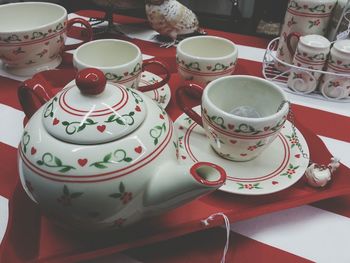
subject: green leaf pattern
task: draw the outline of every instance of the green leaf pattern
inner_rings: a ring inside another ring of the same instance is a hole
[[[27,131],[24,131],[22,138],[22,142],[23,150],[24,153],[27,153],[27,148],[30,141],[30,136]]]
[[[61,160],[61,159],[48,152],[47,152],[45,153],[44,153],[41,159],[36,162],[38,166],[45,166],[50,168],[54,168],[58,169],[58,172],[63,173],[65,173],[71,170],[77,169],[76,168],[70,165],[64,164]]]
[[[35,31],[30,35],[25,35],[21,37],[20,36],[16,34],[12,34],[6,37],[2,38],[0,38],[0,42],[9,43],[17,43],[21,42],[30,41],[34,40],[43,39],[60,31],[64,29],[64,25],[63,23],[59,23],[53,28],[49,29],[49,30],[44,32],[42,31]]]
[[[149,133],[151,137],[152,139],[153,137],[153,141],[154,145],[157,145],[159,143],[159,139],[162,135],[162,134],[166,132],[166,125],[164,122],[162,125],[158,125],[151,129]]]
[[[92,166],[99,169],[103,169],[108,168],[109,163],[110,164],[124,162],[128,163],[132,162],[133,159],[127,155],[126,151],[122,149],[118,149],[113,152],[114,153],[109,153],[104,156],[101,161],[93,162],[95,163],[90,164],[90,167],[93,167]]]

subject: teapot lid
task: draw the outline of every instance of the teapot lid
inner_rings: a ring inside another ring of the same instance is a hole
[[[79,72],[75,80],[69,84],[46,104],[42,116],[44,126],[49,133],[53,136],[64,141],[76,144],[96,144],[109,142],[119,139],[135,130],[144,121],[146,114],[146,106],[142,98],[137,91],[129,89],[117,84],[106,84],[106,79],[102,71],[90,67]]]

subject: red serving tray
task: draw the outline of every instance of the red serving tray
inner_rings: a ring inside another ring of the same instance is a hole
[[[227,215],[231,223],[237,221],[284,209],[290,208],[341,195],[350,194],[350,169],[341,164],[330,184],[326,188],[318,189],[309,187],[303,179],[291,187],[280,192],[262,196],[243,196],[217,191],[157,217],[147,219],[128,228],[102,235],[90,236],[66,231],[51,223],[40,211],[36,205],[27,198],[18,180],[16,189],[10,200],[10,222],[4,239],[0,258],[0,262],[75,262],[94,258],[169,239],[197,231],[203,230],[224,224],[222,218],[218,217],[211,221],[209,226],[205,226],[200,222],[213,213],[221,212]],[[311,158],[318,163],[329,163],[331,155],[321,140],[314,133],[297,123],[297,126],[308,142]],[[70,69],[54,71],[41,73],[45,78],[56,86],[58,90],[74,78],[74,71]],[[173,120],[180,114],[173,100],[168,107],[168,111]],[[178,82],[178,77],[174,73],[169,84],[172,88],[173,93]],[[14,168],[13,174],[9,175],[19,177]]]

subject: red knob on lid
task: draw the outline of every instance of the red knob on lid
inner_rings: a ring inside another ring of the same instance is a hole
[[[87,68],[78,72],[78,74],[76,77],[76,84],[77,86],[83,94],[92,95],[96,95],[101,93],[104,91],[106,84],[106,79],[103,72],[101,70],[93,68]]]

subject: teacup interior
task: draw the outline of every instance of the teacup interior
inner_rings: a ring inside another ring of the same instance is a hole
[[[86,44],[82,46],[77,50],[75,55],[79,62],[92,67],[111,67],[123,65],[132,61],[136,59],[140,56],[140,51],[134,46],[126,42],[118,41],[95,41]]]
[[[208,58],[214,58],[223,57],[231,54],[235,52],[236,47],[231,43],[227,41],[217,38],[198,37],[198,38],[189,39],[183,42],[180,47],[182,52],[188,55],[197,57]]]
[[[248,112],[247,116],[241,115],[243,117],[257,118],[266,117],[275,114],[283,103],[285,99],[282,92],[280,91],[278,87],[274,87],[273,84],[263,80],[255,78],[234,76],[234,78],[231,77],[219,79],[215,81],[215,85],[211,85],[208,90],[208,98],[210,102],[220,109],[230,114],[233,114],[241,109]]]
[[[40,27],[48,25],[57,21],[65,17],[66,11],[62,6],[44,3],[21,3],[19,4],[12,4],[0,6],[0,32],[19,32],[29,30],[33,30]]]

